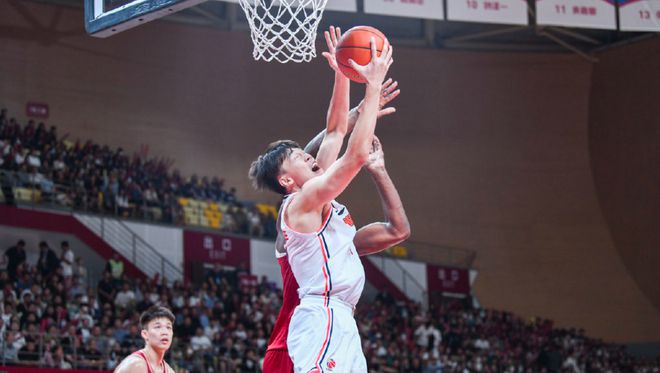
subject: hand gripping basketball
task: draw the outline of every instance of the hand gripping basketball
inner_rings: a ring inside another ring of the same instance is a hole
[[[375,37],[372,37],[370,41],[371,53],[371,61],[365,66],[360,65],[350,58],[348,61],[349,65],[365,80],[368,85],[375,86],[380,89],[390,67],[393,62],[392,54],[393,52],[393,48],[386,39],[379,57],[377,50]]]

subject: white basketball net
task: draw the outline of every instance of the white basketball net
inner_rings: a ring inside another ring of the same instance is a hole
[[[254,45],[253,56],[255,60],[276,61],[282,63],[291,62],[308,62],[316,56],[315,44],[317,29],[325,8],[327,0],[238,0],[244,12],[251,28],[251,37]]]

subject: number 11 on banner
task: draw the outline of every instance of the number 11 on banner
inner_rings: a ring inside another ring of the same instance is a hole
[[[616,29],[616,17],[614,0],[536,0],[536,8],[537,24],[542,25],[547,25],[604,29]]]

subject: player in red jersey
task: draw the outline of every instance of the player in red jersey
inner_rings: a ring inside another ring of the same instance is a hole
[[[165,307],[153,306],[143,313],[140,318],[141,335],[145,341],[145,348],[137,351],[126,357],[117,367],[114,372],[117,373],[174,373],[174,371],[164,360],[164,356],[171,345],[173,337],[173,323],[175,318],[171,311]]]
[[[409,224],[397,192],[385,169],[382,149],[379,140],[375,138],[371,156],[366,167],[377,185],[387,222],[374,223],[360,229],[355,236],[354,243],[360,256],[379,252],[400,242],[409,235]],[[334,56],[334,47],[341,36],[340,30],[331,27],[330,32],[326,32],[325,35],[329,50],[324,55],[335,72],[335,90],[330,106],[327,129],[318,134],[305,148],[305,152],[315,155],[321,146],[325,146],[326,154],[330,153],[329,157],[316,159],[326,169],[337,157],[345,134],[351,132],[359,116],[362,103],[348,113],[347,117],[336,114],[336,111],[346,110],[348,106],[347,92],[342,90],[341,80],[344,78],[338,70]],[[288,262],[278,219],[277,227],[276,254],[283,280],[283,300],[279,315],[273,328],[263,365],[263,372],[292,373],[294,368],[287,349],[287,340],[289,325],[293,312],[300,301],[298,294],[298,285]],[[383,108],[398,95],[397,83],[390,79],[385,84],[381,94],[378,118],[395,112],[395,108]],[[340,132],[339,142],[332,131]],[[345,96],[345,100],[335,98]],[[345,124],[337,123],[343,120]]]

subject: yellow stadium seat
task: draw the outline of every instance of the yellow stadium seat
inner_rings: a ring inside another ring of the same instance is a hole
[[[215,229],[219,229],[220,227],[220,219],[218,219],[214,218],[209,221],[210,223],[210,227]]]
[[[217,203],[213,202],[209,204],[209,209],[213,211],[219,211],[219,205]]]
[[[407,257],[408,253],[407,248],[403,246],[398,245],[393,247],[392,247],[387,251],[389,251],[391,255],[398,257]]]
[[[199,216],[197,215],[193,215],[187,214],[184,216],[186,225],[199,225]]]
[[[270,209],[269,210],[272,215],[276,220],[278,216],[278,211],[276,207],[272,205],[269,205]]]
[[[40,193],[36,193],[39,191],[34,191],[30,189],[20,187],[14,188],[14,195],[17,201],[28,202],[38,201],[40,196]]]
[[[260,203],[255,205],[258,211],[262,214],[267,214],[268,209],[266,204],[262,204]]]
[[[182,206],[188,206],[189,202],[189,200],[188,199],[184,197],[180,197],[178,200],[179,205]]]
[[[188,216],[189,215],[199,215],[196,213],[196,209],[193,208],[189,206],[185,206],[183,207],[184,215]]]
[[[162,216],[162,209],[157,207],[154,207],[150,209],[151,214],[153,218],[153,219],[158,221],[161,220]]]

